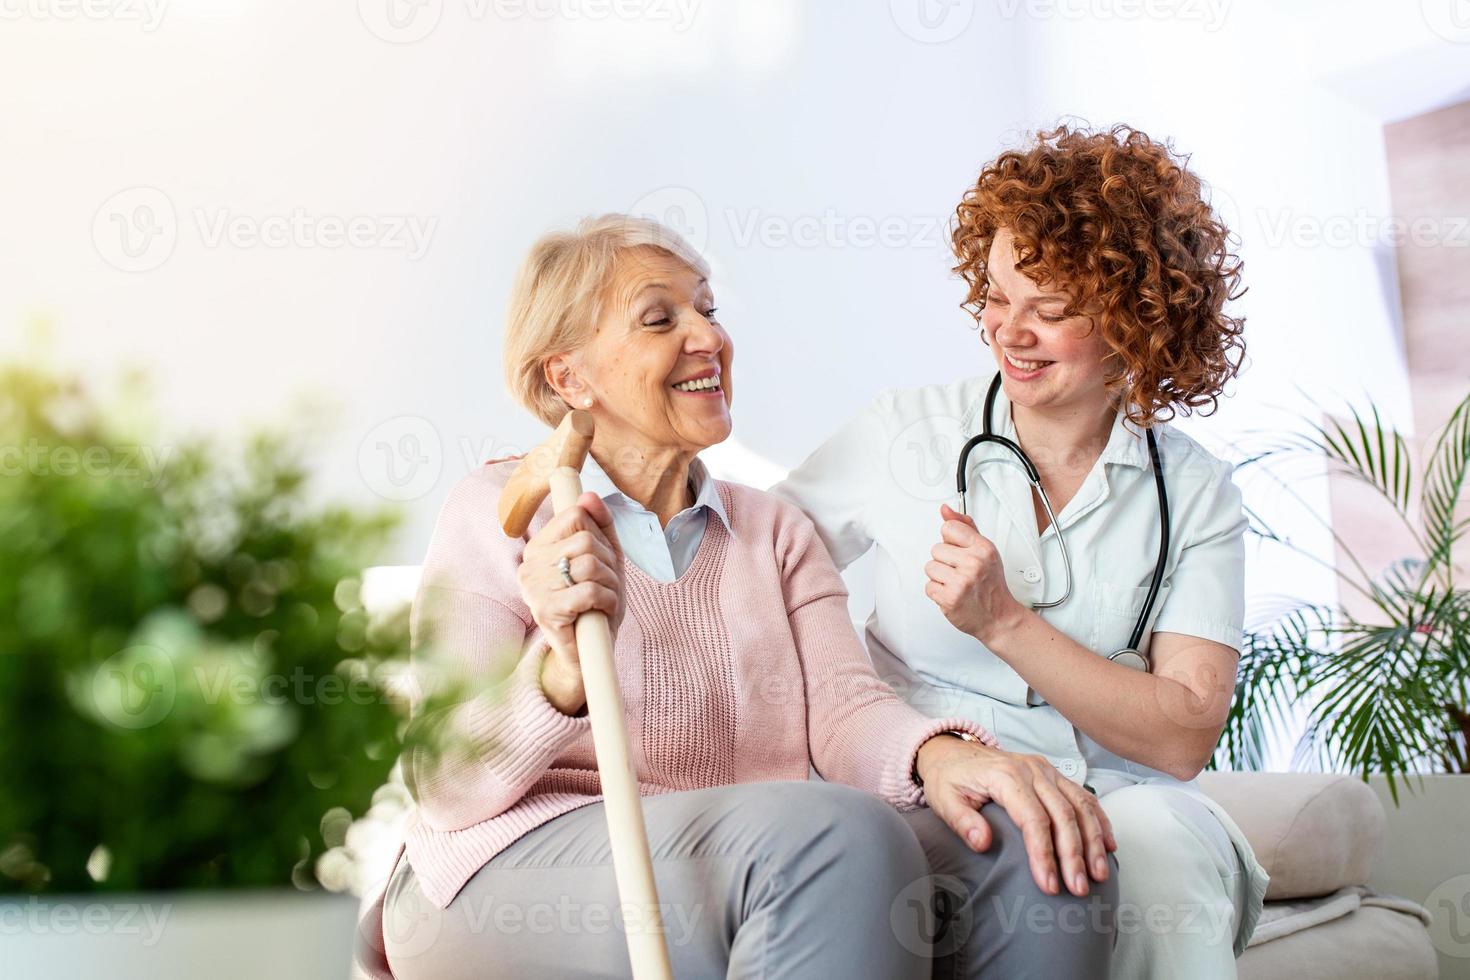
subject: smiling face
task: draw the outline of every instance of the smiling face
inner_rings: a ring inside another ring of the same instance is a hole
[[[1063,314],[1071,296],[1052,284],[1044,290],[1018,269],[1013,236],[1008,229],[1001,229],[994,238],[987,262],[989,290],[981,321],[1002,376],[1006,395],[1013,404],[1046,411],[1089,409],[1109,401],[1104,363],[1108,348],[1089,317]]]
[[[707,281],[682,261],[661,249],[641,245],[620,254],[613,281],[608,285],[593,339],[579,350],[547,359],[547,378],[568,403],[579,408],[590,395],[599,441],[606,445],[633,445],[652,452],[668,450],[692,454],[726,439],[731,431],[731,366],[734,350],[729,336],[715,317],[713,293]]]

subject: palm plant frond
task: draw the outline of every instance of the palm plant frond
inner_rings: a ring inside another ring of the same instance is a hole
[[[1349,426],[1329,415],[1326,422],[1315,426],[1315,437],[1309,437],[1328,458],[1340,464],[1347,472],[1373,487],[1391,504],[1404,520],[1408,522],[1413,480],[1407,443],[1397,430],[1384,428],[1378,410],[1374,405],[1371,425],[1356,408],[1348,407]]]
[[[1450,568],[1454,544],[1470,525],[1470,519],[1456,523],[1455,517],[1456,507],[1470,477],[1470,394],[1458,405],[1437,438],[1428,463],[1422,501],[1429,564]]]
[[[1366,621],[1338,608],[1296,603],[1247,631],[1237,673],[1236,698],[1219,744],[1219,763],[1259,769],[1267,742],[1298,724],[1305,724],[1291,756],[1293,767],[1385,774],[1394,801],[1406,775],[1427,771],[1470,771],[1470,591],[1455,587],[1450,554],[1470,525],[1470,519],[1456,521],[1455,511],[1470,482],[1470,396],[1466,396],[1439,434],[1424,471],[1418,503],[1423,528],[1413,521],[1415,482],[1407,440],[1385,424],[1376,408],[1365,414],[1348,407],[1340,419],[1329,416],[1309,433],[1250,458],[1244,466],[1289,452],[1310,451],[1334,468],[1373,487],[1399,517],[1420,552],[1372,576],[1334,529],[1327,528],[1349,567],[1333,567],[1336,577],[1367,599]],[[1250,530],[1259,537],[1328,565],[1272,528],[1256,510],[1247,509]],[[1302,499],[1278,479],[1287,494]]]

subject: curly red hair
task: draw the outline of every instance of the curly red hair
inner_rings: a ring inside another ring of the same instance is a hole
[[[992,242],[1003,227],[1013,234],[1019,269],[1041,287],[1062,289],[1073,297],[1065,314],[1091,317],[1111,353],[1106,356],[1108,384],[1131,420],[1144,426],[1196,411],[1212,414],[1227,381],[1237,374],[1244,356],[1243,319],[1224,314],[1224,302],[1240,296],[1241,262],[1231,251],[1230,233],[1202,196],[1202,182],[1169,147],[1124,124],[1101,132],[1064,126],[1037,134],[1032,147],[1005,152],[985,167],[958,206],[952,240],[960,274],[970,286],[963,307],[979,320],[988,298],[987,260]]]

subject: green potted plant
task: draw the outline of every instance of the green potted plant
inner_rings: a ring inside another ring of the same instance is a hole
[[[1349,408],[1343,421],[1329,420],[1304,437],[1246,461],[1244,467],[1288,453],[1309,452],[1377,491],[1415,552],[1374,575],[1335,531],[1331,534],[1345,560],[1334,567],[1340,585],[1360,597],[1364,613],[1322,604],[1294,603],[1280,616],[1248,632],[1239,667],[1234,707],[1220,745],[1222,763],[1238,768],[1259,768],[1268,732],[1289,729],[1298,708],[1305,709],[1306,727],[1297,753],[1324,768],[1381,775],[1396,801],[1399,782],[1411,775],[1470,772],[1470,596],[1455,566],[1456,546],[1470,526],[1470,520],[1456,518],[1457,503],[1470,482],[1470,399],[1464,399],[1434,439],[1420,477],[1416,477],[1406,438],[1381,420],[1375,409],[1369,418]],[[1301,550],[1252,514],[1254,530],[1268,540]]]
[[[261,432],[234,446],[201,438],[165,445],[138,422],[132,401],[104,407],[77,381],[37,367],[0,367],[0,609],[0,756],[0,937],[8,976],[346,977],[356,923],[357,900],[322,888],[317,871],[337,889],[351,886],[341,867],[349,825],[373,806],[396,808],[404,802],[385,782],[403,746],[404,715],[389,682],[401,673],[407,647],[406,621],[369,617],[360,598],[360,572],[377,558],[396,523],[393,513],[310,505],[301,442],[286,433]]]

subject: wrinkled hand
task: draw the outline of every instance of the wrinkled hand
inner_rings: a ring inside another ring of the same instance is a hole
[[[579,711],[585,700],[574,627],[578,615],[595,609],[606,614],[615,635],[624,611],[622,555],[607,505],[592,492],[584,492],[573,506],[554,516],[526,545],[516,577],[524,600],[551,649],[541,677],[548,696],[558,708],[569,714]],[[568,557],[574,585],[568,588],[559,572],[559,560]]]
[[[993,632],[1014,621],[1026,609],[1012,595],[1006,582],[998,548],[978,531],[972,518],[960,514],[946,505],[941,505],[941,541],[931,549],[932,560],[923,567],[928,580],[924,591],[956,628],[984,643]]]
[[[1022,832],[1033,878],[1046,894],[1060,894],[1061,881],[1074,896],[1087,896],[1090,879],[1105,882],[1109,873],[1107,854],[1118,846],[1108,819],[1096,796],[1064,776],[1043,756],[1014,753],[940,734],[921,746],[917,764],[928,804],[974,851],[986,851],[993,840],[992,830],[978,808],[992,801],[1004,809]]]

